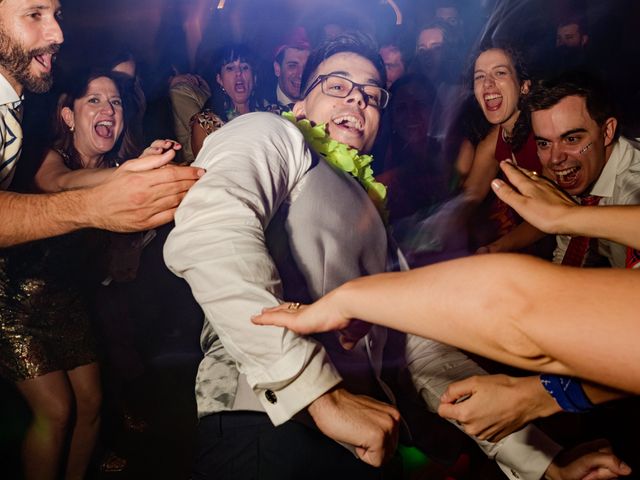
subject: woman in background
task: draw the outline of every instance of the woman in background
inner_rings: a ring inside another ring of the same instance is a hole
[[[472,126],[469,141],[463,142],[457,168],[468,171],[462,186],[467,200],[475,211],[471,225],[472,245],[481,252],[510,251],[525,247],[542,237],[541,233],[521,221],[515,212],[491,193],[490,183],[499,172],[499,162],[508,159],[528,170],[542,172],[542,166],[538,158],[536,144],[526,115],[521,115],[520,102],[528,94],[531,84],[531,79],[527,71],[522,54],[511,46],[489,44],[481,49],[475,60],[473,71],[473,91],[475,99],[476,120]]]
[[[104,275],[103,265],[105,246],[103,231],[83,230],[78,232],[12,248],[2,260],[13,273],[0,282],[0,373],[14,383],[32,410],[33,417],[24,439],[22,453],[25,479],[57,479],[61,470],[65,479],[81,479],[85,476],[100,424],[101,390],[95,343],[89,327],[89,305],[92,294]],[[98,184],[108,178],[114,167],[130,156],[122,147],[126,133],[126,118],[121,95],[123,78],[111,71],[79,77],[59,98],[55,121],[56,137],[53,148],[48,151],[35,177],[35,183],[41,190],[49,192]],[[147,153],[155,152],[162,145],[156,144]]]
[[[215,80],[218,88],[212,93],[203,110],[191,119],[191,146],[194,157],[198,154],[207,135],[211,134],[227,122],[240,115],[255,111],[269,111],[280,114],[280,108],[276,105],[271,105],[257,99],[255,93],[255,89],[257,81],[256,69],[258,64],[254,54],[243,44],[225,46],[216,53],[213,64],[216,75]]]

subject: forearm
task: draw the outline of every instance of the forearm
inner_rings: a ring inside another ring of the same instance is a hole
[[[605,238],[636,249],[640,249],[640,234],[638,228],[640,217],[640,206],[600,206],[596,207],[568,207],[566,214],[558,219],[557,233],[588,236],[594,238]]]
[[[468,176],[463,184],[463,188],[466,198],[470,203],[475,204],[482,202],[489,192],[491,188],[491,182],[498,172],[499,164],[494,158],[494,154],[497,137],[498,129],[494,128],[477,146],[474,153],[473,160]]]
[[[342,313],[348,318],[359,318],[441,341],[507,363],[533,370],[578,376],[632,391],[640,391],[640,354],[632,341],[640,333],[635,302],[627,301],[636,295],[640,285],[640,279],[635,272],[604,270],[575,269],[555,266],[529,257],[510,255],[494,255],[461,259],[402,273],[386,274],[354,280],[334,292]]]
[[[593,404],[597,405],[629,396],[629,394],[623,391],[587,381],[583,381],[582,384],[583,389],[586,395]]]
[[[0,247],[5,247],[48,237],[55,236],[79,229],[92,226],[87,207],[91,193],[89,189],[51,194],[43,194],[33,195],[8,192],[0,192],[0,209],[2,217],[0,229]]]
[[[115,170],[115,168],[85,168],[76,170],[70,170],[64,173],[54,176],[52,175],[45,178],[40,178],[36,177],[36,184],[43,192],[51,193],[74,189],[92,187],[100,184],[109,179]]]

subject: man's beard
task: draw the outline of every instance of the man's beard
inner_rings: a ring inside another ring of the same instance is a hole
[[[0,65],[18,82],[26,89],[35,93],[43,93],[47,91],[52,87],[53,79],[51,72],[47,72],[43,73],[39,76],[33,75],[30,71],[31,63],[35,56],[46,54],[53,54],[57,53],[59,49],[59,45],[55,44],[45,47],[28,51],[6,34],[0,26]]]

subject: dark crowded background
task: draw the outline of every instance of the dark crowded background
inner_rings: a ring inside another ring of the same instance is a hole
[[[418,0],[321,0],[62,0],[65,41],[56,59],[53,90],[43,95],[27,94],[24,123],[26,143],[13,186],[27,192],[51,138],[41,119],[51,117],[62,84],[79,70],[105,66],[119,52],[125,51],[133,57],[146,102],[141,133],[144,145],[157,138],[177,138],[169,90],[173,80],[181,75],[198,74],[214,86],[210,60],[218,48],[230,43],[244,43],[256,53],[257,97],[270,99],[278,84],[273,72],[274,52],[301,26],[311,47],[328,34],[328,24],[344,30],[359,29],[373,34],[381,47],[395,44],[402,55],[406,71],[395,86],[374,151],[374,171],[390,187],[389,202],[391,221],[399,241],[414,267],[471,253],[483,244],[448,236],[434,238],[420,234],[420,228],[451,223],[442,217],[452,204],[468,170],[454,163],[460,144],[464,103],[474,96],[468,86],[475,47],[488,38],[506,41],[524,51],[532,76],[551,75],[569,64],[596,72],[605,80],[618,108],[625,137],[640,137],[640,2],[633,0]],[[197,418],[193,389],[196,370],[201,354],[198,343],[203,316],[185,283],[172,275],[162,264],[162,242],[172,225],[162,227],[141,254],[136,277],[118,286],[116,310],[102,313],[102,340],[122,336],[128,339],[122,350],[136,357],[118,367],[103,367],[105,398],[102,435],[87,478],[100,479],[188,479]],[[637,402],[631,399],[579,417],[562,414],[539,423],[556,437],[570,444],[604,435],[610,439],[622,457],[640,473],[640,445],[631,426],[639,424]],[[435,439],[427,442],[435,452],[421,452],[409,461],[407,478],[454,479],[501,478],[501,472],[477,459],[476,447],[463,438],[455,455],[438,451]],[[29,422],[29,409],[10,383],[0,379],[0,478],[20,478],[20,440]],[[433,24],[436,6],[449,3],[458,9],[459,17],[449,29],[452,53],[445,62],[436,54],[416,53],[416,40],[423,26]],[[580,17],[589,38],[585,48],[570,50],[555,46],[559,20]],[[412,119],[421,113],[406,113],[409,106],[418,107],[425,103],[425,124],[414,139],[410,133]],[[131,319],[119,332],[106,326],[114,317]],[[103,346],[102,358],[113,359],[119,354]],[[450,243],[434,247],[444,237]],[[484,362],[485,368],[499,368]]]

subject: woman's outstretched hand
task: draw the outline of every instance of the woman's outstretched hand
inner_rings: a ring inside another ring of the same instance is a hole
[[[310,305],[302,305],[298,303],[287,302],[275,307],[263,309],[261,314],[252,317],[252,323],[259,325],[270,325],[284,327],[297,333],[303,335],[339,330],[341,346],[346,349],[350,349],[370,330],[370,324],[359,320],[351,319],[343,313],[333,300],[331,294]]]

